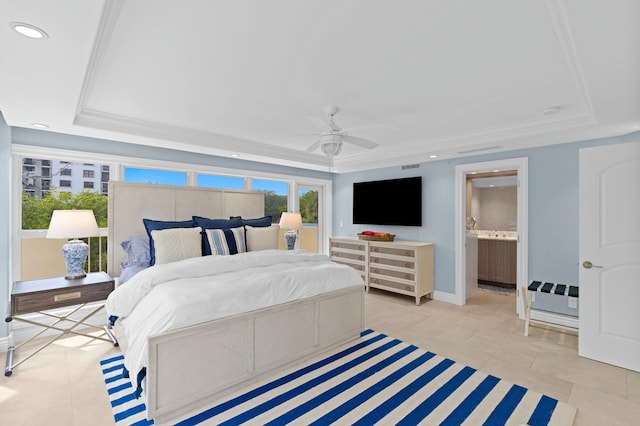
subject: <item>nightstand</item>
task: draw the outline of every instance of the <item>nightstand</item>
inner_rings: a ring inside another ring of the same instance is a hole
[[[5,376],[10,376],[14,368],[45,348],[58,339],[68,334],[73,334],[111,342],[117,347],[117,341],[108,326],[100,327],[84,322],[104,308],[104,303],[92,306],[90,311],[80,319],[70,318],[70,316],[84,308],[88,303],[104,301],[115,286],[114,279],[104,272],[87,273],[85,278],[70,280],[61,277],[33,280],[18,281],[14,283],[11,294],[10,313],[6,318],[6,322],[18,321],[43,328],[38,333],[16,346],[10,345],[7,354]],[[54,330],[59,332],[48,341],[19,361],[13,363],[14,351],[38,337],[49,330]],[[80,325],[94,329],[103,330],[107,337],[90,335],[74,329]],[[40,314],[46,317],[54,319],[53,323],[47,324],[39,321],[34,315],[26,315],[36,313]],[[61,327],[63,322],[73,323],[70,327],[66,328]],[[71,308],[63,313],[59,308]]]

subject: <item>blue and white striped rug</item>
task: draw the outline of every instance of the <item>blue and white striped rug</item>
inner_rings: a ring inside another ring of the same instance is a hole
[[[264,380],[212,404],[201,412],[180,421],[179,425],[210,424],[236,425],[245,423],[279,425],[292,423],[308,425],[347,424],[367,425],[382,424],[415,425],[420,424],[467,425],[571,425],[577,410],[568,404],[503,380],[371,330],[365,330],[359,340],[325,354],[321,357]],[[145,425],[154,423],[146,419],[144,403],[132,396],[134,388],[129,380],[121,377],[122,355],[100,361],[117,425]]]

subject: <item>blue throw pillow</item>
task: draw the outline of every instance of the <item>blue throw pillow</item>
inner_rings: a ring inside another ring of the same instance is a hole
[[[227,229],[243,227],[242,219],[239,217],[234,217],[230,219],[214,219],[197,216],[192,216],[195,226],[201,227],[203,236],[202,243],[203,255],[211,255],[212,253],[208,238],[206,234],[206,230],[211,229]]]
[[[136,266],[147,267],[150,265],[150,241],[148,237],[131,237],[121,243],[121,246],[127,254],[126,259],[121,264],[122,267]]]
[[[247,219],[245,219],[240,216],[231,217],[231,219],[235,219],[240,218],[242,221],[244,225],[246,225],[254,227],[267,227],[272,225],[272,217],[273,216],[269,215],[261,218]]]
[[[205,233],[208,243],[211,248],[212,254],[217,255],[230,255],[247,252],[245,238],[245,230],[243,226],[235,228],[213,229],[207,229]]]
[[[142,219],[146,230],[149,237],[150,245],[150,265],[155,265],[155,252],[153,240],[151,233],[154,230],[159,230],[175,228],[191,228],[196,226],[194,220],[178,221],[162,221],[147,219]]]

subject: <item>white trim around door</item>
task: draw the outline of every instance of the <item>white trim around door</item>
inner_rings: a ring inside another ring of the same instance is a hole
[[[517,170],[518,185],[517,196],[517,232],[518,236],[517,253],[517,272],[516,311],[522,320],[524,316],[524,312],[520,298],[520,288],[527,285],[528,273],[528,157],[517,158],[466,164],[456,166],[455,183],[455,295],[455,303],[463,306],[466,302],[466,288],[465,284],[466,266],[465,252],[466,236],[466,176],[472,172],[491,172],[495,170]]]

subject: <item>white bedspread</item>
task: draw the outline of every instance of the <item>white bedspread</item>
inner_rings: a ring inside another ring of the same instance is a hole
[[[119,317],[126,332],[128,345],[124,366],[132,373],[136,373],[147,364],[147,337],[174,329],[305,298],[344,288],[364,285],[359,273],[350,267],[331,262],[327,256],[314,254],[301,250],[291,251],[266,250],[227,256],[205,256],[162,265],[156,265],[140,272],[123,285],[116,288],[109,296],[106,303],[107,314]]]

